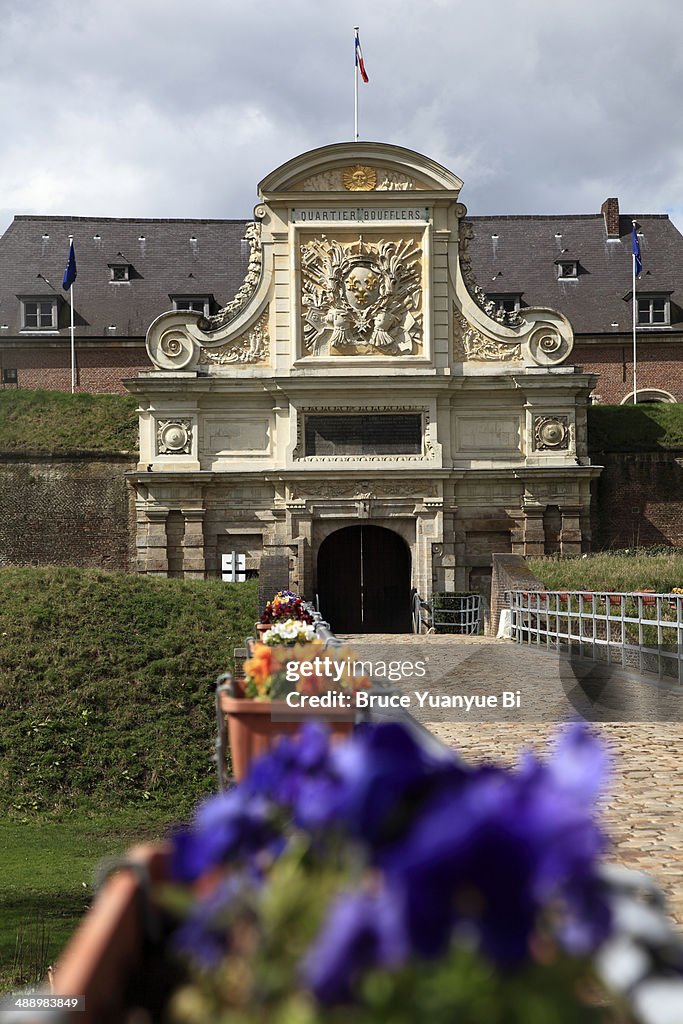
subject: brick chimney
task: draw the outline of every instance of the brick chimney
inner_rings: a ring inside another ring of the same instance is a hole
[[[619,213],[619,203],[618,198],[614,197],[606,199],[601,208],[601,212],[604,216],[607,238],[617,238],[620,236]]]

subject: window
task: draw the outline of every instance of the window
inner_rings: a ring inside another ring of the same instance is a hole
[[[578,276],[578,261],[561,261],[557,263],[558,273],[558,280],[576,279]]]
[[[185,296],[183,297],[173,297],[173,306],[174,310],[183,311],[193,311],[198,312],[207,317],[209,316],[210,308],[210,296]]]
[[[654,327],[663,326],[668,326],[670,323],[670,303],[667,296],[639,296],[637,299],[637,322],[639,326],[650,326]]]
[[[57,299],[47,298],[48,299],[22,300],[22,329],[37,331],[57,329]]]
[[[521,304],[521,294],[517,293],[502,293],[500,294],[489,294],[488,298],[495,303],[496,310],[508,313],[513,313],[519,311]]]
[[[422,414],[388,414],[366,415],[340,413],[339,415],[306,415],[305,420],[305,456],[391,455],[396,454],[420,455],[422,451]]]
[[[16,385],[18,382],[18,376],[16,368],[3,368],[3,385]]]
[[[130,281],[130,265],[126,263],[121,263],[119,264],[109,264],[111,282],[120,283]]]

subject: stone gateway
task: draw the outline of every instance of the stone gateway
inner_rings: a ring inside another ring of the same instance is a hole
[[[139,400],[141,453],[137,471],[128,475],[136,491],[138,569],[143,573],[194,578],[219,577],[227,556],[239,556],[248,577],[275,563],[287,567],[285,584],[311,598],[320,594],[321,609],[340,630],[408,630],[411,589],[428,598],[434,590],[487,590],[493,553],[579,552],[590,544],[590,486],[600,469],[591,466],[586,452],[586,406],[596,378],[572,366],[573,331],[565,316],[546,308],[498,311],[473,280],[458,177],[427,157],[389,144],[341,143],[303,154],[273,171],[260,184],[254,222],[245,234],[251,253],[247,278],[234,300],[213,317],[190,311],[165,312],[148,328],[147,349],[154,367],[126,383]]]

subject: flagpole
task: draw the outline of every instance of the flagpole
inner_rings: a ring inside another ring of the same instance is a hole
[[[71,393],[75,394],[75,345],[74,322],[74,309],[73,282],[70,283],[70,328],[71,350]],[[69,236],[70,246],[73,242],[73,235]]]
[[[354,27],[354,67],[355,71],[354,78],[354,141],[359,142],[358,117],[359,94],[358,89],[358,58],[356,46],[356,41],[358,37],[359,26]]]
[[[632,322],[633,348],[633,404],[637,405],[637,344],[636,340],[637,324],[636,278],[636,253],[632,250],[632,291],[633,299]],[[632,227],[633,233],[635,233],[636,221],[632,220]]]

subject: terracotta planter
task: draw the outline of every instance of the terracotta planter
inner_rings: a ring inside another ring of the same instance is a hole
[[[108,878],[59,959],[54,969],[52,994],[56,996],[85,995],[85,1010],[76,1014],[79,1024],[113,1024],[124,1019],[123,1011],[129,1000],[136,973],[140,979],[140,987],[149,992],[154,988],[151,969],[148,960],[143,972],[141,968],[144,959],[146,940],[143,896],[148,881],[154,883],[165,879],[168,853],[166,847],[147,844],[133,847],[125,861],[135,867],[124,867]]]
[[[643,605],[651,606],[656,604],[656,596],[650,596],[656,593],[654,590],[646,588],[638,592],[633,596],[637,597],[641,597]]]
[[[616,595],[612,594],[614,595],[609,595],[609,605],[614,606],[621,607],[622,599],[620,595]]]
[[[264,623],[256,623],[256,629],[260,640],[271,627],[271,624]]]
[[[356,715],[353,709],[316,708],[301,710],[289,708],[285,701],[261,701],[240,697],[233,697],[224,692],[219,692],[218,699],[220,709],[226,721],[234,780],[240,782],[247,774],[251,761],[270,749],[280,737],[295,734],[304,722],[317,721],[328,725],[335,741],[348,737],[352,731]]]

